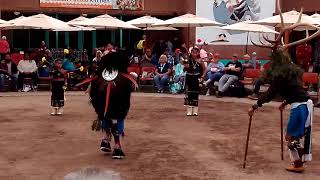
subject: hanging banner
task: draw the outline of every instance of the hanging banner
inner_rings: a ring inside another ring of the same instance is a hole
[[[144,8],[144,0],[40,0],[40,7],[49,8],[77,8],[104,9],[115,9],[134,10],[143,10]]]

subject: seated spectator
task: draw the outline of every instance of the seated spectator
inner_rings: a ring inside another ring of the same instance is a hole
[[[65,56],[62,63],[63,63],[63,69],[67,71],[74,71],[75,69],[75,68],[73,63],[70,59],[69,49],[67,53],[67,51],[63,53],[66,54],[63,56]]]
[[[261,65],[257,59],[257,53],[255,52],[253,52],[251,56],[251,60],[254,67],[254,69],[260,69],[261,67]]]
[[[8,77],[9,73],[8,75],[8,68],[6,64],[4,59],[2,60],[0,60],[0,91],[5,91],[5,78]]]
[[[11,80],[10,83],[10,90],[13,91],[17,91],[18,79],[18,71],[17,66],[16,64],[12,62],[11,56],[10,54],[6,54],[5,59],[6,64],[8,69],[8,73]]]
[[[253,69],[254,67],[254,65],[252,61],[251,62],[251,57],[247,54],[246,53],[243,57],[244,61],[243,65],[242,63],[243,70],[248,69]]]
[[[36,88],[37,88],[38,77],[37,70],[38,68],[35,61],[30,59],[29,54],[27,53],[24,54],[24,59],[20,61],[17,67],[19,71],[18,82],[18,89],[21,90],[23,89],[23,84],[24,78],[32,78],[33,84],[35,89]]]
[[[110,43],[108,43],[104,50],[103,55],[103,56],[108,54],[109,53],[113,51],[115,51],[114,48],[114,46]]]
[[[258,98],[258,96],[261,86],[268,83],[266,82],[261,78],[260,78],[256,80],[255,83],[254,87],[253,94],[248,96],[248,98],[255,100],[259,99]],[[264,70],[263,67],[261,67],[261,72],[265,71]]]
[[[152,53],[152,52],[150,48],[147,48],[144,55],[143,54],[142,59],[140,65],[142,67],[151,67],[155,66],[151,63]]]
[[[175,64],[178,64],[180,61],[182,57],[182,54],[180,49],[176,49],[174,55],[174,60]]]
[[[230,62],[224,67],[225,75],[223,75],[219,81],[217,96],[218,97],[222,97],[224,92],[227,91],[231,84],[232,84],[237,81],[238,81],[241,76],[242,69],[242,65],[238,60],[238,55],[236,54],[234,54],[232,60],[232,62]]]
[[[77,84],[84,80],[87,76],[87,70],[83,65],[82,67],[82,63],[79,61],[77,61],[73,64],[75,65],[75,69],[71,74],[70,78],[68,79],[69,81],[70,86],[72,87]]]
[[[49,77],[50,67],[49,63],[43,60],[39,62],[38,65],[38,73],[39,77]]]
[[[163,53],[167,56],[167,61],[171,68],[177,64],[176,62],[175,64],[175,59],[174,58],[170,53],[168,49],[165,49],[167,50]]]
[[[92,61],[95,62],[99,62],[101,60],[102,56],[102,52],[99,50],[96,51],[95,59],[94,57]]]
[[[173,81],[174,79],[174,85],[173,83],[170,87],[170,92],[174,94],[178,94],[179,93],[183,90],[184,86],[185,76],[186,75],[184,71],[184,64],[183,66],[182,61],[181,59],[180,63],[175,66],[174,72],[174,76]]]
[[[54,65],[54,59],[52,53],[49,49],[46,49],[45,52],[44,58],[46,59],[41,59],[44,61],[49,64],[46,65],[50,67],[48,68],[52,68]]]
[[[219,55],[218,53],[215,53],[212,60],[209,64],[206,71],[207,71],[207,76],[208,80],[205,83],[205,84],[208,88],[213,83],[216,81],[219,81],[222,76],[223,76],[224,72],[224,64],[220,62],[219,61]]]
[[[6,36],[2,36],[1,40],[0,41],[0,58],[3,59],[4,59],[5,54],[10,53],[10,46],[7,40]]]
[[[163,54],[164,55],[161,55],[159,59],[159,63],[157,67],[156,68],[154,80],[155,83],[159,93],[163,93],[164,92],[164,88],[169,82],[169,76],[171,72],[171,70],[170,66],[167,62],[167,56]]]

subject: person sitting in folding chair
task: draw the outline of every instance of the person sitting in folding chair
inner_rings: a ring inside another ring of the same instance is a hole
[[[37,73],[38,68],[35,61],[30,59],[29,53],[25,53],[24,56],[24,60],[21,60],[18,65],[17,67],[19,72],[18,81],[18,87],[19,91],[23,91],[21,90],[27,91],[27,90],[23,88],[25,78],[31,78],[32,80],[31,90],[32,89],[37,89],[38,78],[38,74]]]

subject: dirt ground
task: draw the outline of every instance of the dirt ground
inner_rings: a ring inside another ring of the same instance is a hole
[[[203,97],[200,103],[200,117],[186,117],[182,96],[152,97],[157,95],[134,94],[132,98],[132,107],[126,121],[126,136],[123,143],[125,152],[127,156],[125,160],[112,160],[110,156],[99,151],[100,139],[100,133],[92,132],[90,128],[91,122],[96,116],[88,102],[88,97],[83,95],[68,95],[67,99],[64,117],[49,117],[49,94],[34,95],[11,97],[0,97],[0,180],[61,180],[67,174],[85,167],[95,167],[105,170],[111,170],[121,174],[122,179],[129,180],[143,179],[150,180],[164,179],[175,180],[238,180],[242,179],[255,180],[289,180],[293,179],[314,180],[320,180],[320,121],[319,110],[315,111],[313,138],[313,149],[314,161],[308,164],[306,170],[303,174],[293,174],[283,170],[290,160],[286,154],[285,161],[280,161],[280,137],[279,112],[276,107],[277,102],[265,107],[253,119],[252,129],[247,166],[245,170],[241,168],[248,122],[247,110],[249,106],[248,100],[219,99]],[[285,120],[288,115],[288,111],[285,112]]]

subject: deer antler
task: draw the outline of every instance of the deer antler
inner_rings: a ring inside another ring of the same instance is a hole
[[[274,49],[274,46],[272,45],[267,45],[262,42],[261,41],[259,36],[259,40],[261,44],[258,44],[256,43],[250,38],[251,43],[256,46],[261,48],[265,48]]]
[[[295,46],[301,44],[303,44],[311,40],[312,39],[313,39],[320,35],[320,29],[318,29],[318,31],[310,36],[295,42],[290,43],[283,46],[282,49],[285,50],[289,48],[290,47]]]
[[[263,39],[267,42],[271,44],[272,45],[267,45],[262,41],[261,40],[259,35],[259,40],[261,44],[258,44],[254,43],[251,39],[252,44],[259,47],[276,49],[280,48],[282,50],[286,50],[291,47],[294,46],[305,43],[316,37],[320,35],[320,27],[318,27],[312,24],[308,23],[303,23],[301,22],[303,15],[303,8],[301,8],[297,21],[293,24],[288,26],[285,25],[285,23],[280,4],[280,0],[277,0],[277,9],[280,16],[281,22],[280,33],[276,38],[275,40],[271,40],[265,35],[263,35]],[[306,28],[312,28],[318,30],[313,35],[309,36],[308,37],[308,33],[305,38],[292,43],[286,44],[283,42],[283,38],[286,32],[293,30],[298,27],[302,26]]]
[[[281,27],[284,28],[285,28],[284,19],[282,13],[281,7],[280,4],[280,0],[277,0],[277,9],[280,16],[281,22]]]
[[[276,43],[278,41],[272,40],[270,40],[265,34],[261,35],[263,36],[264,40],[272,44]]]

